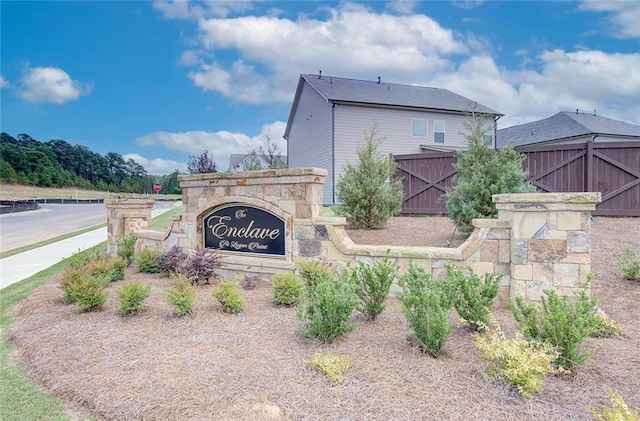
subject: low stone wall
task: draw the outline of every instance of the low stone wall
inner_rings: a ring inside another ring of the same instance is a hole
[[[411,262],[421,265],[435,277],[441,276],[447,261],[470,267],[478,274],[493,272],[503,274],[497,305],[504,305],[509,296],[520,295],[531,301],[539,300],[543,289],[556,288],[567,295],[583,285],[590,270],[590,214],[600,199],[600,193],[530,194],[497,195],[493,198],[500,213],[498,219],[478,219],[473,222],[475,230],[463,244],[456,248],[388,246],[354,244],[344,229],[346,222],[342,217],[322,217],[322,187],[327,170],[314,168],[186,175],[178,176],[183,192],[184,214],[173,219],[170,227],[165,230],[153,230],[149,228],[152,201],[115,200],[106,202],[110,217],[108,226],[110,251],[114,249],[118,236],[132,233],[138,237],[137,249],[166,250],[175,245],[192,250],[205,247],[205,220],[217,210],[229,205],[262,209],[284,224],[283,238],[284,252],[277,256],[218,249],[222,264],[220,272],[223,278],[243,278],[248,275],[270,280],[275,273],[295,270],[298,260],[318,259],[332,264],[338,269],[355,260],[372,262],[386,257],[395,262],[402,274]]]

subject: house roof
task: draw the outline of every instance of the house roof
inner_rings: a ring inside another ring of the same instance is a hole
[[[302,90],[302,86],[306,82],[329,102],[396,107],[455,112],[469,112],[474,102],[470,99],[466,98],[446,89],[392,83],[344,78],[331,76],[308,74],[301,74],[284,137],[288,138],[290,127]],[[476,103],[476,112],[499,116],[504,115],[484,105]]]
[[[604,117],[591,114],[568,112],[560,112],[550,117],[545,119],[497,130],[496,144],[498,148],[511,144],[517,146],[540,143],[596,134],[640,138],[640,126]]]

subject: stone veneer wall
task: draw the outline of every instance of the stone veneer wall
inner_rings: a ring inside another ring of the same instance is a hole
[[[105,204],[107,211],[107,248],[108,252],[113,253],[117,251],[117,244],[119,239],[124,236],[130,235],[141,227],[144,226],[148,227],[152,218],[152,210],[155,200],[135,199],[106,199]]]
[[[499,219],[478,219],[473,222],[475,229],[465,243],[456,248],[389,246],[354,244],[344,229],[346,222],[342,217],[322,217],[322,191],[326,170],[314,168],[186,175],[178,177],[183,191],[184,214],[174,218],[170,227],[163,231],[150,229],[146,219],[128,217],[132,204],[123,201],[107,204],[113,208],[123,207],[123,223],[109,223],[110,239],[127,233],[126,229],[110,232],[117,227],[126,227],[138,237],[137,250],[147,248],[166,250],[175,245],[191,249],[203,248],[203,216],[216,207],[231,203],[243,203],[264,208],[285,219],[285,257],[262,257],[222,252],[221,277],[242,279],[246,275],[257,275],[270,281],[274,273],[295,270],[297,260],[320,259],[339,267],[355,260],[373,261],[387,257],[396,262],[402,274],[411,262],[421,265],[436,277],[442,275],[446,261],[473,268],[478,275],[490,272],[503,273],[497,305],[504,305],[510,295],[519,294],[533,301],[539,300],[542,289],[556,287],[563,293],[570,293],[585,281],[590,269],[590,246],[589,241],[590,213],[601,198],[598,193],[496,195],[494,199],[500,211]],[[140,202],[140,209],[145,208],[149,204]]]
[[[522,296],[531,301],[539,301],[545,289],[557,289],[560,294],[573,295],[578,288],[588,286],[588,276],[590,272],[590,234],[591,212],[600,201],[602,196],[598,193],[505,194],[495,195],[493,199],[499,213],[498,218],[511,221],[511,296]]]

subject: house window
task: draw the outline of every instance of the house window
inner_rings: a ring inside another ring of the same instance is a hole
[[[445,141],[445,122],[441,120],[435,120],[433,121],[434,127],[434,142],[437,143],[444,143]]]
[[[493,144],[494,133],[493,124],[491,123],[484,123],[483,128],[483,142],[488,145],[492,146]]]
[[[412,137],[421,137],[426,138],[427,136],[427,120],[425,119],[413,119],[411,120],[412,128]]]

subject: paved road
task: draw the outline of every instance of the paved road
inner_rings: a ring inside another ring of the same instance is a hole
[[[14,283],[29,277],[43,270],[81,250],[87,249],[107,240],[107,231],[106,226],[95,230],[41,247],[1,259],[0,260],[0,290]],[[180,206],[182,202],[169,202],[156,205],[152,211],[152,217],[155,217],[169,210],[174,206]]]
[[[39,210],[13,213],[0,215],[0,252],[3,252],[59,236],[71,232],[80,230],[100,224],[106,223],[107,212],[104,204],[45,204]],[[153,209],[167,209],[172,206],[172,202],[157,202]]]

